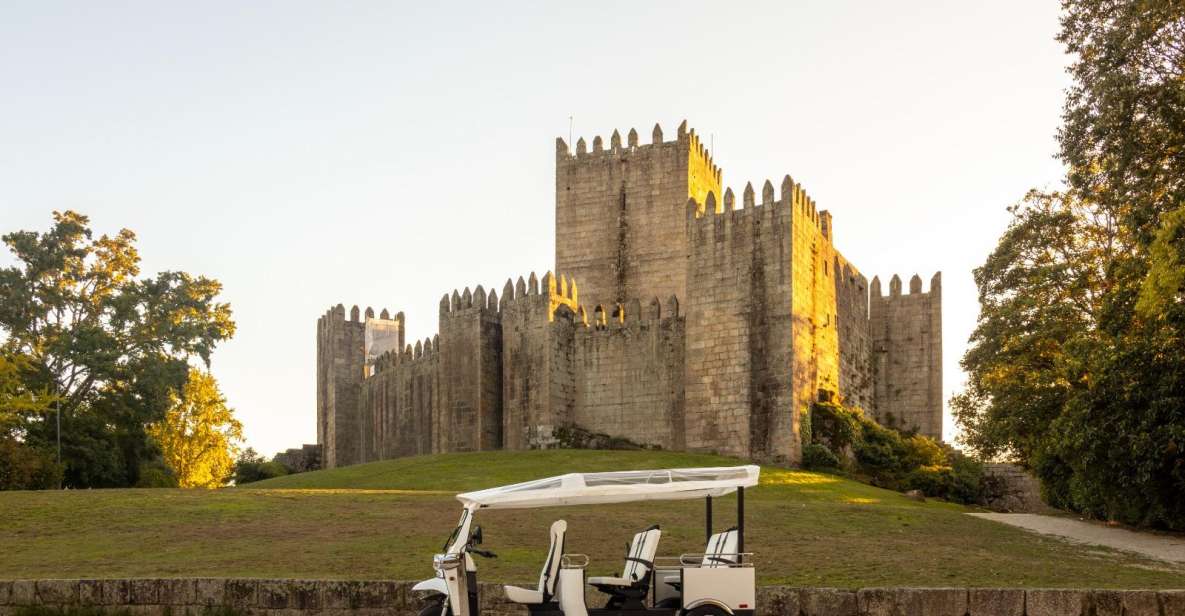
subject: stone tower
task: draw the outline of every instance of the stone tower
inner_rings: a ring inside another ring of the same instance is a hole
[[[873,413],[879,423],[901,428],[915,429],[921,434],[941,439],[943,429],[941,291],[941,274],[936,272],[931,279],[929,292],[922,293],[922,279],[916,274],[910,279],[909,294],[902,294],[902,282],[895,274],[889,282],[889,296],[882,296],[880,279],[874,278],[871,287],[870,310],[870,327],[875,387]]]
[[[606,149],[600,137],[594,138],[590,152],[582,137],[572,153],[562,139],[557,139],[555,227],[556,231],[556,269],[578,280],[586,305],[606,305],[625,303],[629,298],[686,296],[686,271],[687,241],[684,207],[689,198],[704,204],[710,191],[720,197],[721,173],[696,134],[683,122],[678,128],[676,139],[664,142],[661,128],[655,125],[650,144],[639,144],[636,131],[630,130],[625,144],[615,130]]]

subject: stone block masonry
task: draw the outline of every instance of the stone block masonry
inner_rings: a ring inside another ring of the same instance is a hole
[[[199,616],[216,607],[251,616],[413,616],[422,606],[410,582],[382,580],[360,581],[328,580],[180,578],[172,579],[0,580],[0,616],[15,616],[25,607],[89,607],[107,611],[126,611],[138,616]],[[765,616],[1185,616],[1185,591],[988,588],[886,588],[847,589],[766,586],[758,587],[756,611]],[[480,613],[487,616],[527,616],[526,608],[507,600],[501,584],[481,583],[479,589]]]
[[[871,285],[869,329],[872,342],[872,357],[875,387],[873,408],[875,417],[881,424],[917,429],[920,434],[942,438],[942,370],[941,275],[937,272],[931,279],[929,292],[923,294],[921,277],[914,275],[910,282],[909,293],[903,295],[900,277],[894,275],[889,284],[889,296],[882,296],[879,278],[874,278]]]
[[[942,436],[941,311],[939,275],[925,294],[916,275],[906,296],[895,276],[888,297],[881,297],[879,280],[868,281],[833,245],[833,219],[791,178],[744,187],[738,199],[697,134],[683,122],[670,142],[655,125],[649,144],[640,144],[636,130],[587,143],[580,138],[573,152],[561,138],[556,141],[556,273],[508,280],[499,294],[480,285],[446,294],[440,302],[438,335],[407,345],[403,314],[349,311],[339,304],[319,320],[317,334],[318,441],[326,467],[425,453],[557,447],[557,430],[572,427],[668,449],[717,452],[771,463],[796,464],[801,456],[801,418],[814,400],[837,399],[865,409],[881,422]]]
[[[633,298],[685,296],[687,243],[682,206],[690,196],[702,204],[710,191],[719,197],[721,170],[715,166],[699,137],[682,122],[674,141],[664,142],[661,127],[654,126],[651,145],[638,145],[636,131],[632,130],[626,146],[615,131],[606,150],[600,137],[594,139],[591,153],[581,138],[573,154],[562,140],[557,140],[556,165],[556,268],[578,279],[589,305],[625,303]]]

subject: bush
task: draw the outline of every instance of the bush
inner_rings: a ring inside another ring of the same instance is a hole
[[[812,443],[805,446],[803,450],[802,461],[803,468],[814,470],[834,470],[840,468],[840,460],[832,451],[822,444]]]
[[[862,411],[857,408],[850,408],[831,402],[820,402],[813,405],[809,414],[810,418],[811,431],[807,438],[812,442],[821,444],[834,452],[841,452],[849,447],[860,438],[861,427],[864,420]]]
[[[52,454],[35,448],[11,438],[0,438],[0,490],[36,490],[58,488],[63,476],[62,468],[56,462]]]
[[[977,502],[979,496],[983,465],[935,439],[886,427],[865,417],[860,409],[847,407],[831,402],[820,402],[811,406],[812,441],[803,449],[803,466],[807,468],[838,468],[842,464],[834,452],[850,451],[851,457],[847,468],[852,474],[877,486],[900,491],[917,489],[927,496],[965,503]]]
[[[243,452],[235,463],[233,477],[236,486],[290,474],[288,470],[281,462],[275,460],[269,461],[249,447]]]
[[[179,486],[178,481],[173,471],[165,464],[163,460],[153,460],[155,461],[145,462],[140,465],[139,473],[139,477],[136,484],[137,488],[174,488]]]

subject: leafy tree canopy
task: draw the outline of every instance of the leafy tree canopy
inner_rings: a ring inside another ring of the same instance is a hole
[[[1076,82],[1068,93],[1059,134],[1060,156],[1068,167],[1065,193],[1031,193],[1011,211],[1014,219],[985,263],[975,271],[981,314],[962,363],[969,376],[968,388],[951,401],[966,443],[983,454],[1010,457],[1036,470],[1050,503],[1099,517],[1185,530],[1185,353],[1185,151],[1185,3],[1163,0],[1065,0],[1060,39],[1075,59],[1069,70]]]
[[[192,368],[180,395],[172,395],[171,404],[164,418],[149,428],[149,433],[161,449],[164,460],[175,476],[179,487],[217,488],[225,485],[231,478],[234,468],[234,457],[238,451],[238,444],[242,439],[242,426],[227,406],[212,375]]]
[[[87,216],[68,211],[54,214],[54,224],[47,232],[17,231],[1,237],[18,264],[0,270],[0,326],[5,354],[22,357],[29,367],[21,377],[22,390],[49,393],[61,413],[63,458],[66,485],[76,487],[126,486],[136,484],[141,463],[156,455],[144,428],[162,419],[170,403],[170,392],[180,391],[187,379],[189,360],[199,359],[207,363],[216,344],[234,335],[230,306],[216,300],[222,286],[215,280],[182,272],[162,272],[153,277],[141,278],[134,234],[126,228],[113,236],[93,237]],[[16,429],[27,446],[49,450],[57,439],[53,414],[44,408],[27,415]]]

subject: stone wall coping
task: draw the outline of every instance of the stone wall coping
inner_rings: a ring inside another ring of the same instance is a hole
[[[203,608],[226,607],[261,616],[301,616],[306,613],[323,616],[415,614],[421,605],[410,588],[414,582],[383,580],[274,579],[258,578],[132,578],[128,579],[72,579],[0,580],[0,616],[10,616],[23,606],[92,606],[127,609],[136,616],[200,614]],[[776,586],[758,587],[758,613],[767,616],[1185,616],[1185,589],[1165,590],[1051,589],[1043,588],[942,588],[898,587],[853,589]],[[526,616],[525,610],[505,599],[501,584],[482,583],[481,588],[481,613],[502,616]]]

